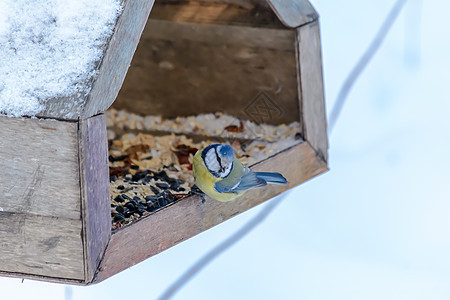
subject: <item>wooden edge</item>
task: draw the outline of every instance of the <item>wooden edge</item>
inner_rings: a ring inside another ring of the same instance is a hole
[[[97,114],[106,111],[116,98],[124,80],[141,35],[146,23],[154,2],[154,0],[143,1],[135,0],[125,0],[123,3],[123,9],[122,13],[118,19],[114,32],[100,66],[99,74],[94,82],[82,114],[82,118],[86,118]]]
[[[246,27],[231,25],[213,24],[179,23],[163,20],[154,20],[150,18],[148,21],[148,28],[143,33],[142,37],[150,39],[158,39],[171,41],[186,40],[198,42],[207,45],[235,45],[251,47],[257,47],[278,50],[292,50],[292,42],[295,34],[292,29],[281,29],[254,27]]]
[[[57,283],[67,284],[78,285],[86,285],[85,281],[81,280],[72,279],[55,277],[45,276],[43,276],[32,274],[23,273],[11,272],[0,271],[0,276],[3,277],[18,278],[34,280],[46,282]]]
[[[292,0],[288,1],[284,0],[267,0],[267,1],[275,13],[283,24],[288,27],[292,28],[296,28],[302,26],[306,24],[314,21],[318,19],[318,15],[314,8],[308,0]]]
[[[84,262],[81,234],[82,226],[80,207],[80,196],[78,158],[78,125],[74,122],[18,118],[0,117],[0,127],[2,127],[2,144],[0,152],[0,168],[2,168],[0,190],[3,197],[2,205],[4,211],[0,212],[1,228],[0,239],[1,251],[0,276],[31,278],[58,282],[67,281],[78,283],[84,280]]]
[[[299,94],[302,98],[301,105],[301,113],[303,124],[303,138],[308,141],[322,159],[327,161],[328,157],[328,147],[327,126],[323,79],[321,50],[320,31],[318,20],[297,29],[297,58],[298,66]]]
[[[273,10],[266,1],[256,0],[221,0],[217,1],[205,0],[164,0],[157,1],[151,13],[151,19],[168,20],[179,23],[215,24],[230,25],[237,25],[244,27],[285,28]]]
[[[99,282],[169,248],[214,226],[295,186],[327,170],[327,165],[317,154],[307,141],[288,149],[256,165],[252,169],[259,171],[266,170],[283,172],[290,183],[286,186],[273,185],[260,189],[251,190],[234,201],[222,203],[209,198],[204,202],[197,196],[192,196],[181,200],[158,211],[151,215],[114,232],[108,245],[94,282]],[[297,161],[296,165],[290,162]]]
[[[110,190],[108,160],[108,150],[105,115],[101,114],[84,120],[80,120],[79,125],[79,157],[80,177],[81,199],[81,207],[83,219],[83,239],[85,270],[85,278],[86,282],[90,282],[93,278],[110,238],[111,232],[110,199]]]

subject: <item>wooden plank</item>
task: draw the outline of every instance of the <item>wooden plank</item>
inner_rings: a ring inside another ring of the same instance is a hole
[[[327,164],[317,156],[315,150],[310,147],[309,143],[303,142],[256,165],[252,168],[257,171],[270,170],[283,172],[289,181],[288,186],[280,186],[272,185],[262,189],[251,190],[235,201],[223,203],[208,198],[204,204],[199,197],[195,196],[184,199],[134,223],[114,232],[107,248],[96,278],[97,282],[105,279],[191,237],[226,220],[311,178],[327,170]]]
[[[85,257],[86,281],[91,282],[99,264],[111,234],[110,190],[108,160],[108,149],[106,129],[106,124],[104,115],[98,115],[84,120],[80,120],[79,126],[80,156],[80,167],[82,199],[83,231],[83,238]]]
[[[152,10],[150,17],[153,20],[168,20],[176,22],[212,24],[233,25],[270,28],[285,28],[273,11],[265,1],[250,1],[246,0],[232,1],[228,0],[224,1],[186,0],[178,1],[164,0],[162,1],[157,1]]]
[[[1,145],[0,150],[0,192],[3,196],[0,206],[4,209],[0,213],[0,272],[31,274],[35,276],[47,276],[76,279],[84,279],[83,251],[81,237],[80,194],[78,164],[77,124],[72,122],[51,121],[32,119],[23,119],[0,117],[0,126],[2,130],[0,136]]]
[[[285,26],[292,28],[296,28],[304,25],[314,21],[318,19],[318,14],[308,0],[292,0],[288,1],[284,0],[267,0],[267,1],[281,21]]]
[[[294,47],[295,35],[295,30],[285,29],[255,28],[229,25],[207,24],[187,24],[174,22],[170,21],[149,19],[147,26],[142,36],[142,39],[159,40],[171,41],[173,43],[180,40],[185,40],[215,47],[234,46],[257,48],[266,48],[275,51],[279,50],[284,51],[292,51]]]
[[[327,127],[323,80],[322,67],[321,47],[319,23],[316,21],[297,29],[298,52],[299,74],[299,86],[301,90],[302,100],[303,132],[303,136],[326,162],[328,158],[328,150]]]
[[[24,119],[0,117],[0,164],[0,193],[3,197],[0,205],[4,211],[47,216],[55,216],[63,218],[80,219],[80,200],[78,164],[77,123],[71,122],[50,121],[34,119]]]
[[[81,238],[81,232],[82,226],[80,220],[71,219],[38,215],[32,215],[24,213],[3,211],[0,215],[0,272],[11,272],[64,278],[84,280],[83,249]]]
[[[141,35],[147,21],[149,14],[155,0],[142,1],[138,0],[124,0],[122,13],[117,22],[113,36],[110,41],[107,49],[100,66],[99,74],[93,85],[92,89],[88,97],[85,108],[82,113],[83,119],[105,111],[113,103],[116,98],[124,80]]]
[[[195,114],[221,111],[245,119],[253,119],[246,109],[260,93],[264,92],[275,106],[276,112],[262,121],[273,124],[287,123],[300,120],[298,97],[294,30],[266,29],[223,25],[174,23],[166,21],[150,21],[144,33],[123,86],[114,105],[115,109],[123,109],[140,114],[158,114],[171,118]],[[190,103],[190,105],[179,105],[182,103]]]
[[[0,270],[0,276],[3,277],[17,278],[34,280],[39,281],[64,284],[83,285],[83,286],[87,284],[84,281],[84,279],[82,280],[73,279],[48,276],[42,276],[33,274],[29,274],[16,272],[5,272]]]

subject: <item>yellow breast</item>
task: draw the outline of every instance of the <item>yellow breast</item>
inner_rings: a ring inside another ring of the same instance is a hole
[[[194,157],[193,168],[193,172],[195,180],[196,185],[206,194],[211,197],[219,201],[225,202],[233,200],[237,197],[243,193],[220,193],[216,191],[214,187],[215,183],[223,179],[214,176],[209,172],[201,156],[202,150],[198,150]]]

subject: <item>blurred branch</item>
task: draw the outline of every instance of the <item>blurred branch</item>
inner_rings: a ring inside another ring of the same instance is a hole
[[[279,205],[282,201],[289,193],[286,192],[282,195],[278,196],[266,204],[266,205],[260,212],[237,231],[225,240],[213,248],[195,263],[170,286],[166,290],[158,299],[163,300],[169,299],[188,282],[214,259],[244,237],[258,225],[263,222],[268,215],[273,211],[275,207]]]
[[[368,64],[381,45],[398,16],[407,0],[397,0],[382,24],[376,35],[367,49],[357,63],[353,68],[345,80],[340,90],[329,118],[329,133],[331,133],[334,128],[350,90],[356,81]]]
[[[405,64],[409,67],[416,68],[420,64],[421,38],[422,9],[422,0],[412,0],[406,12],[405,18],[404,41],[404,58]]]

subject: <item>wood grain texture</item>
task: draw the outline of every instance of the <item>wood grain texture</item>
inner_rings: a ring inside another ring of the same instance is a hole
[[[254,27],[275,28],[285,28],[273,11],[265,1],[251,1],[247,0],[229,1],[182,0],[172,1],[174,0],[163,0],[156,2],[151,12],[150,19],[155,20],[170,20],[175,22],[194,23],[212,24],[233,25]]]
[[[306,24],[314,21],[318,19],[318,14],[308,0],[267,0],[267,1],[281,21],[285,26],[292,28],[296,28],[302,26]]]
[[[274,124],[300,120],[299,112],[295,45],[295,30],[270,29],[209,24],[180,23],[164,21],[150,20],[139,45],[123,86],[114,105],[115,109],[123,109],[140,114],[159,114],[171,118],[195,114],[221,111],[241,118],[261,122],[253,119],[246,109],[261,92],[265,93],[279,110],[263,121]]]
[[[0,205],[5,211],[47,216],[55,216],[74,219],[80,219],[80,201],[78,166],[77,122],[58,122],[33,119],[24,119],[0,117],[0,169],[0,192],[3,197]]]
[[[80,120],[79,127],[79,145],[81,185],[83,228],[83,238],[85,258],[86,277],[86,281],[91,282],[102,257],[111,234],[110,190],[108,160],[108,148],[106,132],[106,125],[104,115],[98,115],[84,120]]]
[[[80,220],[45,216],[39,215],[29,215],[25,213],[7,212],[0,212],[0,245],[1,249],[0,266],[0,273],[22,273],[24,278],[29,274],[59,278],[64,278],[84,280],[83,248],[81,238],[81,232],[82,226]]]
[[[84,279],[83,251],[81,237],[80,195],[78,165],[77,124],[72,122],[61,122],[32,119],[21,119],[0,117],[0,126],[2,130],[0,134],[0,192],[2,196],[0,216],[0,273],[10,272],[56,277],[79,279]]]
[[[295,31],[287,29],[258,28],[227,25],[211,24],[187,24],[170,21],[149,19],[147,26],[142,36],[142,39],[157,40],[163,40],[167,41],[169,45],[181,40],[185,40],[206,46],[217,47],[221,47],[236,46],[254,48],[266,48],[273,51],[292,51],[294,47],[295,37]],[[256,56],[255,52],[252,56]]]
[[[328,159],[328,149],[327,126],[324,92],[322,68],[321,45],[319,23],[317,21],[308,24],[297,29],[298,52],[299,74],[299,86],[301,90],[302,100],[302,110],[304,137],[325,161]]]
[[[208,198],[204,204],[198,196],[189,197],[166,207],[159,211],[113,233],[100,267],[96,278],[97,282],[101,281],[187,239],[279,194],[327,170],[327,165],[323,160],[317,157],[315,150],[310,147],[309,143],[303,142],[274,156],[252,167],[256,171],[270,170],[282,172],[290,182],[287,186],[280,186],[272,185],[265,188],[250,191],[234,201],[228,202],[219,202]]]
[[[124,80],[141,35],[147,21],[149,14],[155,0],[139,1],[141,0],[125,0],[123,3],[123,11],[117,22],[113,36],[110,41],[107,49],[100,66],[99,74],[93,85],[92,89],[88,97],[87,102],[82,114],[83,119],[105,111],[115,100]]]

